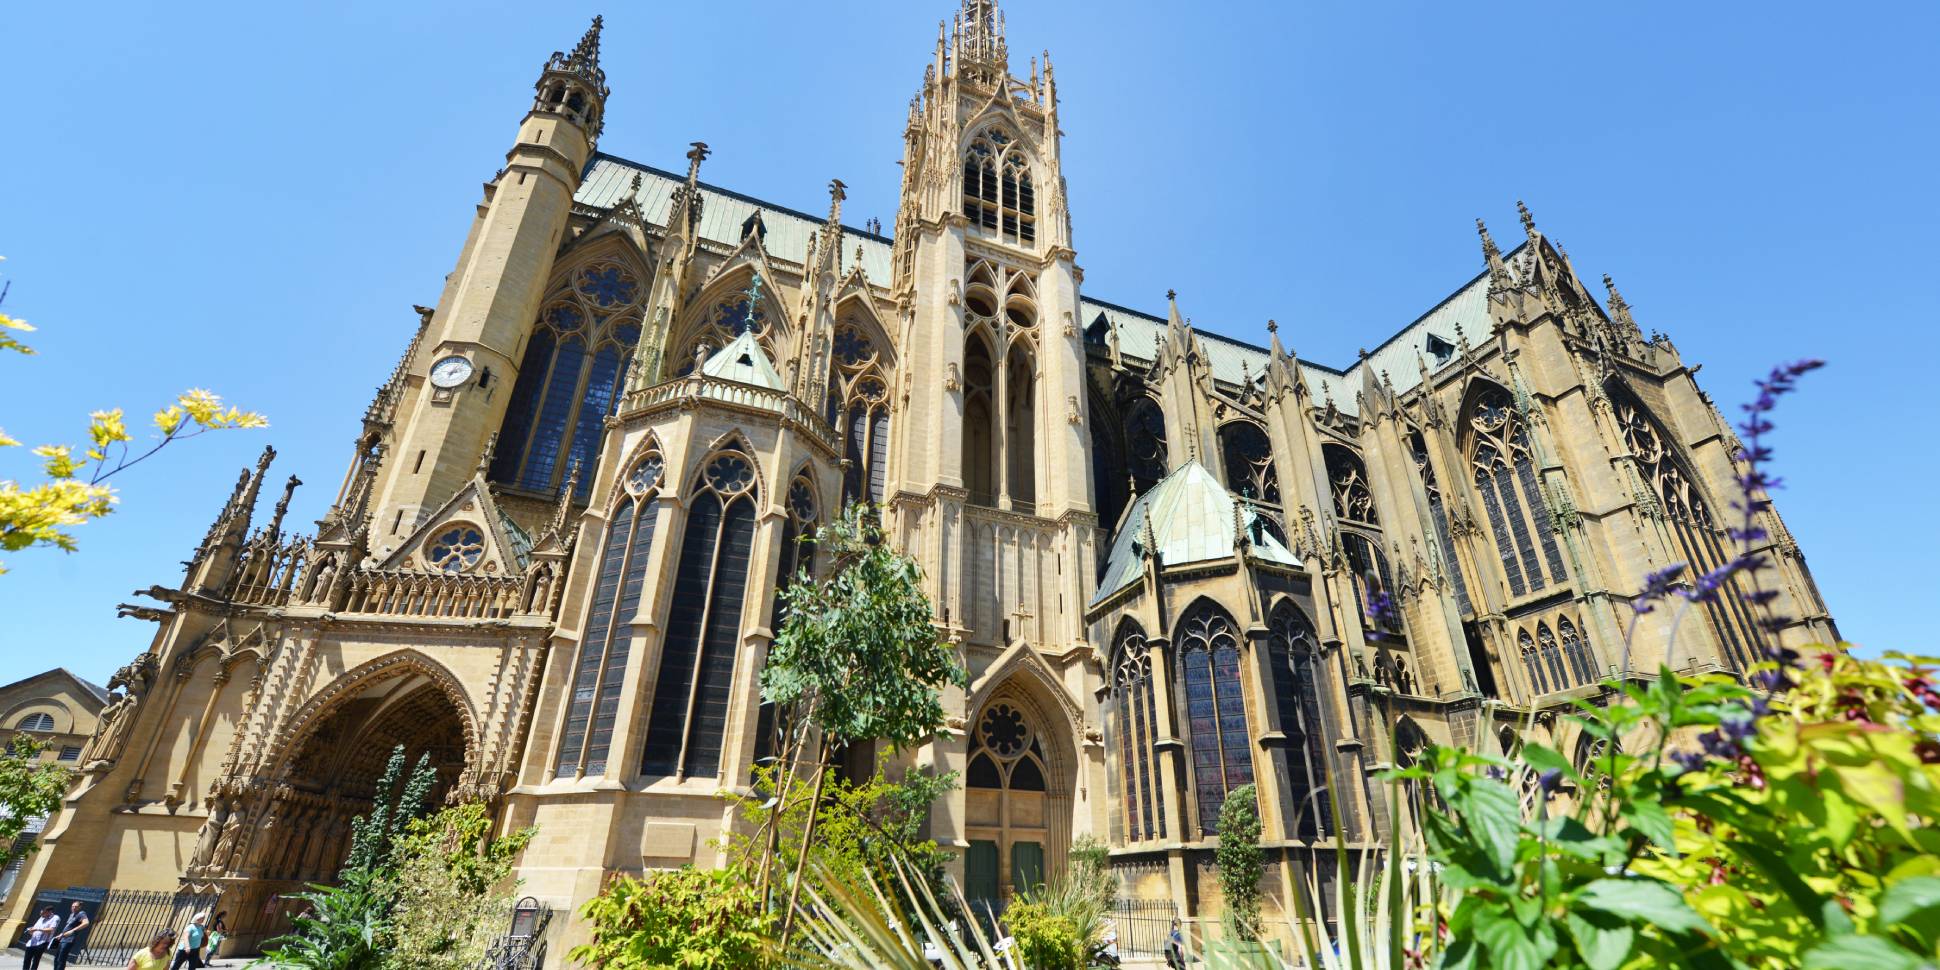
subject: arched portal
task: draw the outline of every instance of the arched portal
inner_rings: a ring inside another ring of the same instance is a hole
[[[238,902],[261,900],[261,905],[243,905],[232,923],[241,942],[262,941],[288,929],[288,914],[278,900],[315,883],[334,883],[350,846],[353,819],[371,812],[380,780],[395,749],[402,745],[408,770],[425,757],[437,775],[427,805],[441,806],[466,773],[472,727],[462,698],[437,670],[400,662],[365,676],[346,675],[343,690],[324,692],[330,699],[309,712],[291,736],[275,780],[252,812],[238,805],[230,824],[244,826],[245,837],[236,839],[226,830],[212,860],[224,872],[224,881],[247,885]]]
[[[979,711],[972,728],[965,771],[966,819],[965,893],[972,902],[1009,900],[1017,893],[1041,884],[1062,870],[1070,841],[1077,766],[1071,729],[1057,706],[1039,703],[1019,677],[995,692]]]

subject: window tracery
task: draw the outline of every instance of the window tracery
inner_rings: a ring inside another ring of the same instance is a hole
[[[776,335],[770,308],[762,289],[765,283],[759,275],[751,275],[747,289],[721,296],[687,326],[677,353],[670,361],[674,374],[682,376],[691,373],[696,365],[697,350],[704,345],[711,353],[724,347],[745,331],[752,332],[770,361],[776,360]]]
[[[485,550],[483,530],[469,523],[456,523],[427,541],[424,554],[426,565],[434,571],[453,573],[468,572],[479,563]]]
[[[1260,427],[1248,421],[1228,423],[1218,430],[1228,487],[1237,494],[1253,501],[1278,507],[1281,502],[1270,442]]]
[[[963,167],[963,207],[965,216],[981,230],[1004,241],[1028,246],[1035,243],[1035,193],[1029,160],[1022,147],[1001,129],[990,129],[974,139],[965,153]]]
[[[1115,660],[1111,675],[1114,700],[1112,714],[1118,760],[1123,827],[1127,841],[1139,841],[1165,837],[1167,830],[1155,745],[1163,733],[1158,721],[1152,665],[1143,631],[1136,623],[1127,620],[1122,629],[1114,652]]]
[[[1008,789],[1014,791],[1045,792],[1047,775],[1042,744],[1023,711],[1011,703],[1001,700],[990,704],[978,720],[969,771],[965,778],[969,787]]]
[[[1531,686],[1532,696],[1539,696],[1561,688],[1560,685],[1552,686],[1545,669],[1537,646],[1527,630],[1517,630],[1517,647],[1522,659]]]
[[[813,574],[815,567],[815,546],[812,538],[818,521],[817,506],[813,486],[805,475],[798,475],[789,486],[775,586],[776,592],[771,613],[770,629],[779,632],[786,615],[786,602],[783,592],[800,577]],[[764,700],[759,706],[756,731],[755,760],[758,764],[770,758],[778,746],[775,704]]]
[[[1452,582],[1460,611],[1464,614],[1473,614],[1473,609],[1466,586],[1466,580],[1457,555],[1449,520],[1447,499],[1439,485],[1422,431],[1414,430],[1409,436],[1410,451],[1423,485],[1435,531],[1435,543],[1441,553],[1445,568]]]
[[[1566,662],[1576,677],[1578,684],[1589,684],[1597,681],[1597,667],[1587,639],[1580,634],[1577,628],[1568,617],[1562,617],[1558,624],[1558,633]]]
[[[1328,444],[1323,446],[1323,454],[1328,473],[1335,512],[1340,518],[1369,525],[1379,525],[1378,515],[1368,482],[1364,462],[1350,450],[1338,445]]]
[[[1565,669],[1562,650],[1546,621],[1537,624],[1536,641],[1541,661],[1549,675],[1549,682],[1559,688],[1567,688],[1575,685],[1570,672]]]
[[[1708,574],[1731,559],[1728,548],[1699,487],[1671,451],[1653,416],[1632,396],[1618,387],[1612,395],[1617,420],[1638,472],[1653,495],[1661,502],[1664,518],[1681,555],[1688,566],[1686,576]],[[1738,592],[1738,579],[1734,576],[1725,580],[1730,588],[1723,594],[1700,604],[1712,630],[1737,669],[1744,670],[1754,661],[1759,640],[1756,623]]]
[[[1217,834],[1219,808],[1230,790],[1253,781],[1250,731],[1241,682],[1238,631],[1229,616],[1207,602],[1190,612],[1178,629],[1179,657],[1186,703],[1188,736],[1193,754],[1193,774],[1202,835]]]
[[[1167,443],[1164,416],[1157,402],[1141,394],[1134,401],[1127,414],[1127,459],[1130,473],[1140,494],[1148,491],[1166,476],[1168,469]]]
[[[1313,840],[1325,833],[1331,810],[1325,790],[1326,769],[1322,761],[1330,738],[1322,719],[1315,653],[1317,639],[1310,619],[1297,607],[1284,599],[1273,611],[1269,620],[1269,663],[1273,676],[1274,699],[1280,730],[1287,738],[1282,754],[1281,776],[1286,779],[1287,790],[1282,796],[1292,837]]]
[[[645,289],[631,270],[615,261],[601,260],[580,267],[563,279],[546,298],[525,349],[508,403],[490,470],[492,480],[539,492],[553,492],[575,462],[584,470],[574,493],[582,498],[590,494],[593,467],[604,435],[604,420],[616,409],[626,370],[641,329],[640,304]]]
[[[1527,431],[1507,391],[1492,384],[1475,397],[1468,415],[1471,473],[1488,517],[1511,595],[1522,596],[1567,578],[1545,500],[1539,486]]]
[[[657,499],[664,473],[664,459],[650,442],[645,453],[635,460],[622,479],[625,486],[607,524],[594,581],[594,595],[580,639],[580,650],[556,763],[557,777],[605,773],[633,634],[633,624],[643,592],[657,518]]]
[[[832,346],[832,363],[826,409],[827,420],[843,435],[848,466],[844,479],[843,500],[882,503],[886,484],[890,425],[890,407],[886,362],[858,321],[851,319],[838,326]]]
[[[753,462],[735,446],[707,458],[693,486],[660,663],[650,708],[641,771],[646,776],[718,777],[749,570],[757,499]]]

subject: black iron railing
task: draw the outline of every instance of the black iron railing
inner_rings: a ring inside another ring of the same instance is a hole
[[[220,897],[217,892],[178,892],[123,890],[72,887],[65,890],[42,892],[36,896],[35,907],[52,906],[65,922],[72,902],[79,902],[90,917],[90,927],[78,935],[81,948],[67,959],[70,965],[124,967],[136,951],[148,946],[156,934],[168,929],[181,934],[197,912],[214,913]]]
[[[477,970],[543,970],[547,949],[545,935],[552,917],[552,907],[527,896],[512,908],[509,931],[491,945]]]
[[[1122,958],[1162,956],[1166,939],[1170,932],[1172,922],[1177,916],[1177,908],[1171,900],[1118,899],[1110,915],[1118,940],[1118,949]]]

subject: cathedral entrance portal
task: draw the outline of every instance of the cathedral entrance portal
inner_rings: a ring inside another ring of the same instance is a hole
[[[231,859],[225,882],[242,891],[232,896],[238,908],[229,921],[246,947],[287,931],[289,910],[299,904],[285,898],[313,884],[334,882],[350,847],[353,820],[370,812],[389,759],[398,747],[403,747],[407,774],[424,757],[436,773],[429,804],[440,805],[459,782],[467,764],[469,719],[442,684],[426,673],[407,667],[388,677],[369,679],[346,698],[312,715],[310,726],[296,734],[289,755],[255,817],[258,821],[239,857]]]
[[[965,772],[967,850],[964,861],[964,894],[974,904],[1001,906],[1020,893],[1034,888],[1062,869],[1070,836],[1075,766],[1070,738],[1048,732],[1063,719],[1047,717],[1022,694],[1006,690],[985,704],[974,725]]]

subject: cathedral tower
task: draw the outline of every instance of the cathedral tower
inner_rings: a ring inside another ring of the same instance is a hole
[[[573,50],[552,54],[535,86],[536,94],[502,170],[487,184],[469,235],[414,355],[417,371],[407,376],[400,432],[390,449],[374,507],[373,543],[381,550],[394,543],[472,476],[512,397],[525,345],[557,251],[566,231],[575,192],[601,132],[608,89],[598,60],[602,19],[598,16]]]

